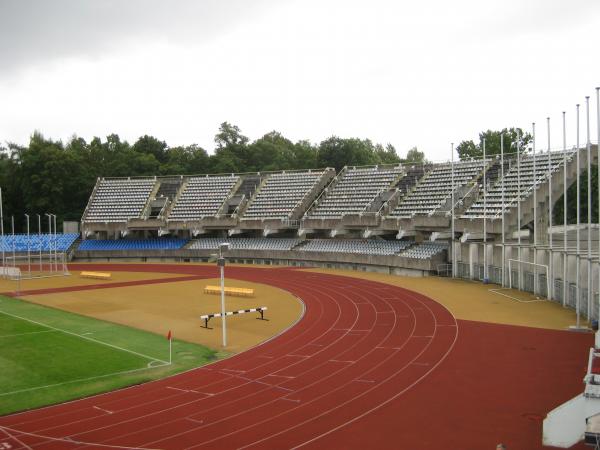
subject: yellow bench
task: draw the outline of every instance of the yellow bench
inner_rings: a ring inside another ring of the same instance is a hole
[[[254,297],[254,289],[247,288],[225,287],[224,290],[225,294],[230,296],[245,297]],[[213,294],[220,295],[221,291],[220,286],[205,286],[204,292],[208,294]]]
[[[80,273],[80,276],[84,278],[100,279],[104,279],[106,280],[111,279],[111,273],[93,272],[92,272],[85,271]]]

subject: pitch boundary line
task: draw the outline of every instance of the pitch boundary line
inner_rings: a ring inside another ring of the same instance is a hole
[[[501,292],[499,291],[506,290],[513,290],[509,288],[498,288],[496,289],[488,289],[488,291],[508,298],[520,303],[528,303],[545,302],[550,301],[547,299],[524,300],[522,300],[518,298]]]
[[[133,354],[142,357],[151,361],[158,361],[165,364],[170,364],[170,363],[159,358],[154,357],[137,352],[127,349],[86,336],[82,335],[55,327],[30,319],[0,310],[0,314],[3,314],[15,318],[42,326],[50,329],[51,330],[58,331],[70,335],[99,344],[107,346],[112,348],[118,350]]]
[[[0,339],[3,338],[17,337],[21,336],[25,336],[35,334],[46,333],[55,332],[58,330],[46,330],[42,331],[39,331],[23,333],[8,335],[0,335]]]
[[[109,373],[109,374],[100,375],[92,377],[84,378],[57,383],[18,390],[7,392],[0,393],[0,397],[43,389],[81,382],[94,380],[108,377],[118,375],[130,374],[132,373],[164,367],[171,364],[167,362],[162,364],[158,366],[145,367],[123,371]]]

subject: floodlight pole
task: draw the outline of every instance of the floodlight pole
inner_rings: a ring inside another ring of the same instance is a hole
[[[27,248],[28,268],[28,272],[30,276],[31,274],[31,263],[30,242],[30,225],[29,221],[30,217],[28,214],[24,214],[26,218],[27,232]]]
[[[224,275],[225,259],[223,255],[223,251],[229,248],[229,243],[221,243],[219,246],[219,257],[217,263],[220,268],[221,299],[221,307],[222,329],[222,343],[223,347],[227,347],[226,322],[225,294],[224,289]]]

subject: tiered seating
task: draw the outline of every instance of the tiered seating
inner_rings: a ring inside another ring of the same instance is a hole
[[[57,250],[62,252],[68,250],[78,237],[79,235],[75,233],[68,233],[64,234],[44,234],[40,235],[32,234],[28,236],[24,234],[6,235],[0,238],[0,250],[7,252],[27,252],[28,250],[32,252],[39,252],[40,250],[44,252]]]
[[[181,249],[188,241],[187,239],[173,238],[155,238],[153,239],[131,239],[109,240],[97,240],[91,239],[82,241],[78,249],[85,251],[102,251],[125,250],[174,250]]]
[[[308,212],[307,217],[312,218],[320,218],[339,217],[345,214],[360,213],[365,211],[382,191],[389,190],[392,184],[402,172],[402,167],[387,168],[370,167],[366,168],[349,168],[321,199],[318,204]]]
[[[534,185],[533,168],[533,155],[529,154],[521,156],[520,169],[516,159],[504,177],[504,199],[505,209],[516,208],[519,197],[522,201],[531,194]],[[485,216],[491,219],[500,218],[502,214],[502,178],[500,177],[492,187],[487,191],[485,201],[485,208],[483,195],[460,217],[467,218],[483,218],[485,209]],[[563,166],[564,152],[552,152],[549,159],[548,153],[540,153],[536,155],[536,187],[548,180],[548,165],[551,164],[551,174]],[[567,157],[568,162],[573,158],[574,152],[569,150]],[[519,177],[520,179],[520,197],[519,194]]]
[[[396,241],[356,239],[316,239],[308,241],[297,250],[303,251],[341,253],[373,254],[376,255],[392,255],[400,252],[411,245],[412,241],[406,241],[398,240]]]
[[[214,250],[218,249],[219,245],[226,242],[230,243],[230,250],[273,250],[286,251],[290,250],[302,241],[296,238],[210,238],[194,240],[189,247],[190,249],[203,250]]]
[[[215,216],[221,206],[227,198],[233,188],[239,180],[238,176],[230,175],[232,176],[213,176],[189,177],[187,184],[174,205],[169,216],[169,220],[192,220],[210,216]]]
[[[307,172],[288,172],[278,173],[270,175],[265,183],[251,202],[243,217],[244,219],[277,218],[289,218],[294,210],[301,202],[313,189],[325,173],[324,171],[309,171]]]
[[[416,215],[431,215],[442,206],[451,198],[452,192],[452,168],[450,163],[443,163],[435,166],[422,180],[399,204],[390,214],[390,216],[402,218],[410,218]],[[462,187],[473,180],[482,173],[488,161],[468,161],[454,163],[454,179],[455,189]]]
[[[84,220],[88,222],[125,222],[131,218],[138,218],[142,212],[156,183],[156,179],[102,179],[98,184],[97,188],[93,197],[91,199]]]
[[[423,259],[429,259],[434,256],[448,249],[448,244],[446,243],[427,242],[411,247],[399,255],[408,258]]]

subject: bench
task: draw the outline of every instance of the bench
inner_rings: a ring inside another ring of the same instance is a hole
[[[95,272],[88,271],[84,271],[80,273],[81,277],[85,278],[98,279],[102,279],[106,280],[111,279],[111,273]]]
[[[224,289],[225,295],[240,297],[254,297],[254,289],[248,288],[225,287]],[[220,295],[221,291],[220,286],[209,286],[211,285],[205,287],[204,292],[210,294]]]

